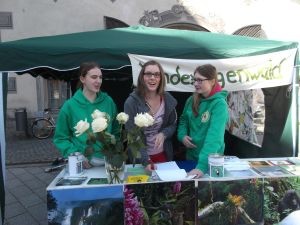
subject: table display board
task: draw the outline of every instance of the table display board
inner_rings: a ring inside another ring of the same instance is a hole
[[[289,160],[272,158],[267,160],[257,159],[248,160],[252,173],[240,173],[236,177],[237,171],[226,172],[223,178],[213,178],[206,176],[200,179],[165,181],[152,181],[143,183],[106,184],[104,168],[100,167],[86,170],[79,181],[74,178],[62,185],[56,186],[62,179],[67,178],[64,170],[55,178],[47,188],[48,224],[52,225],[57,224],[85,225],[104,224],[108,225],[129,224],[144,224],[189,225],[196,224],[207,225],[211,224],[218,225],[273,224],[292,225],[290,216],[300,212],[300,177],[281,168],[294,166],[290,171],[296,171],[300,165]],[[279,167],[279,170],[269,168],[271,172],[254,168],[265,163],[269,164],[264,166]],[[284,222],[290,219],[288,223]]]

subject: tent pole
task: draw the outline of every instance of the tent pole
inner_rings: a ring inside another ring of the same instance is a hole
[[[4,117],[4,105],[3,98],[4,96],[3,91],[4,93],[3,86],[3,77],[4,75],[1,71],[0,73],[0,142],[1,162],[1,168],[0,173],[1,171],[0,178],[0,207],[1,205],[0,212],[0,224],[2,225],[3,221],[4,221],[5,203],[5,190],[4,186],[5,178],[5,148],[6,150],[5,141],[5,131],[4,126],[5,128]]]
[[[296,67],[294,67],[293,73],[294,73],[293,77],[292,86],[292,102],[291,106],[292,116],[292,131],[293,139],[292,137],[293,155],[291,156],[295,157],[298,151],[297,152],[298,144],[298,135],[299,137],[298,130],[299,132],[298,124],[299,116],[298,103],[299,105],[298,98],[298,92],[299,86],[297,80],[297,76]],[[296,126],[293,125],[296,124]]]
[[[300,101],[299,94],[300,96],[299,79],[300,65],[297,65],[297,62],[296,65],[294,68],[295,77],[294,75],[295,84],[293,89],[295,89],[294,93],[293,94],[295,95],[295,99],[296,109],[295,108],[296,113],[295,118],[296,118],[295,125],[296,123],[295,142],[295,153],[294,151],[296,157],[300,157],[299,145],[300,137],[300,114]],[[296,59],[297,60],[299,56],[299,52],[297,50]]]
[[[3,100],[4,96],[3,91],[4,93],[3,86],[3,75],[4,75],[1,71],[0,74],[0,125],[0,135],[1,153],[1,162],[3,174],[5,174],[5,148],[6,150],[5,141],[5,131],[4,126],[5,128],[4,113],[4,104]],[[3,176],[4,178],[6,177],[4,176]]]

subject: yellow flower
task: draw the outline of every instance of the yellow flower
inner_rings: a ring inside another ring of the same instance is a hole
[[[74,128],[75,128],[75,134],[77,138],[79,136],[87,130],[89,129],[90,125],[87,121],[87,119],[84,120],[86,121],[80,120]]]
[[[245,203],[245,199],[241,196],[235,195],[231,195],[229,192],[228,199],[228,200],[236,206],[241,206]]]

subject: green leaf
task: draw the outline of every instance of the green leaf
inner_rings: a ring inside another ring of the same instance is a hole
[[[91,156],[94,152],[94,148],[91,146],[87,146],[85,150],[84,155],[87,157]]]
[[[96,137],[92,134],[89,133],[87,137],[88,137],[86,143],[87,145],[91,145],[96,143]]]
[[[118,168],[122,167],[122,166],[124,162],[124,157],[120,154],[114,154],[109,160],[108,158],[109,163],[114,167]]]

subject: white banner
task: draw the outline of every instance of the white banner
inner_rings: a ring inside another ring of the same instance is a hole
[[[244,57],[221,59],[194,60],[166,58],[140,55],[128,54],[132,65],[133,79],[134,86],[136,86],[139,73],[141,69],[141,65],[150,60],[154,60],[160,63],[165,71],[166,83],[166,91],[193,92],[194,90],[192,83],[193,72],[197,66],[209,63],[215,66],[218,72],[218,79],[220,84],[225,90],[232,91],[245,90],[279,86],[291,84],[293,75],[294,62],[297,49],[294,49],[287,50],[260,55]]]

